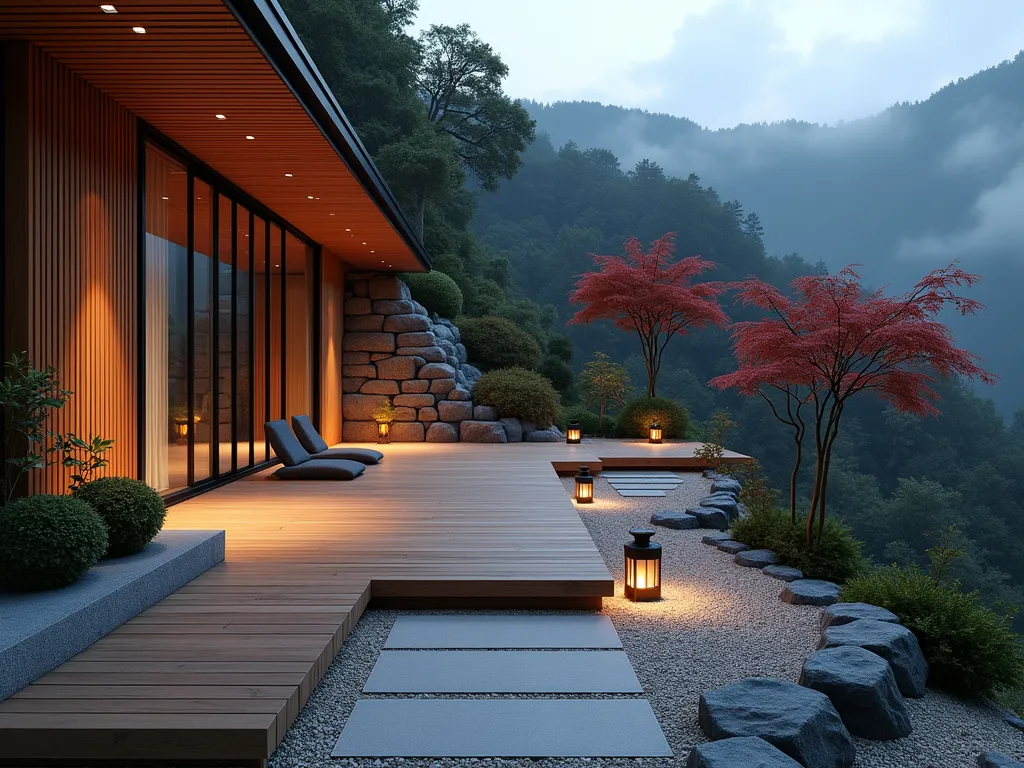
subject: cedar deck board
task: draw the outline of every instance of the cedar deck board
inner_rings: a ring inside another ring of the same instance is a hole
[[[477,445],[396,444],[384,446],[385,460],[351,483],[281,482],[267,479],[270,471],[246,478],[169,509],[167,529],[225,528],[226,560],[5,702],[0,702],[0,764],[39,760],[121,760],[170,762],[202,759],[234,764],[265,760],[273,751],[372,598],[413,602],[442,598],[458,598],[475,607],[501,606],[512,600],[549,608],[551,600],[598,600],[613,593],[615,583],[553,469],[645,466],[692,467],[695,444],[589,441],[583,445],[545,444]],[[727,453],[729,461],[747,458]]]

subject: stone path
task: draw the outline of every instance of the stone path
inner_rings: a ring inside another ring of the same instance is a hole
[[[332,752],[332,757],[508,757],[664,757],[672,754],[648,701],[635,695],[644,693],[609,618],[601,615],[406,615],[399,617],[362,691],[375,697],[358,700]],[[484,698],[438,698],[450,694],[489,694]],[[574,698],[551,698],[552,694],[578,696]],[[400,698],[418,694],[431,698]],[[517,698],[502,698],[500,694],[515,694]],[[580,698],[580,694],[606,698]]]
[[[665,471],[646,471],[634,470],[632,471],[603,471],[600,476],[608,482],[622,497],[665,497],[667,491],[675,490],[681,483],[682,479],[679,475]]]

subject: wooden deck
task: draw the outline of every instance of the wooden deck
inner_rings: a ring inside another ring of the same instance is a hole
[[[469,607],[600,607],[601,598],[614,594],[614,582],[555,472],[630,466],[694,467],[693,444],[596,441],[574,446],[559,444],[474,445],[398,444],[383,447],[387,459],[353,483],[283,482],[268,480],[269,471],[210,492],[169,510],[168,529],[226,529],[227,560],[0,704],[0,764],[138,762],[261,765],[270,756],[371,599],[381,603],[416,605],[456,600]],[[729,462],[747,459],[732,453]]]

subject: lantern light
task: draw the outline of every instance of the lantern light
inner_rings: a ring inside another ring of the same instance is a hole
[[[593,478],[587,466],[580,466],[580,473],[575,479],[575,500],[579,503],[592,503],[594,499],[593,492]]]
[[[649,443],[654,444],[662,444],[662,428],[659,422],[654,422],[650,425],[649,432]]]
[[[581,444],[582,434],[580,424],[575,420],[569,422],[566,429],[566,444]]]
[[[377,444],[390,444],[390,422],[380,421],[377,425]]]
[[[662,545],[649,541],[656,531],[648,529],[632,529],[628,532],[634,537],[635,541],[624,543],[625,569],[625,597],[634,602],[656,600],[661,598],[661,567]]]

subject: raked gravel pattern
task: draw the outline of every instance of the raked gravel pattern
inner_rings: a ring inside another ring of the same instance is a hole
[[[659,602],[629,604],[622,596],[623,546],[629,527],[647,526],[651,514],[662,509],[685,509],[708,493],[709,482],[697,473],[682,473],[683,483],[664,498],[622,498],[599,476],[595,481],[595,504],[578,507],[582,518],[616,580],[616,598],[606,599],[604,612],[610,616],[676,757],[669,759],[361,759],[332,759],[329,755],[380,652],[398,611],[366,611],[270,762],[271,768],[374,766],[488,766],[545,768],[557,766],[684,766],[692,745],[706,740],[696,721],[700,692],[751,676],[770,676],[796,682],[804,658],[816,648],[820,608],[788,605],[778,599],[784,583],[765,576],[756,569],[735,566],[728,555],[700,542],[703,530],[680,531],[658,528],[655,540],[663,545],[663,599]],[[978,752],[995,749],[1024,761],[1024,735],[1002,722],[998,710],[930,690],[922,700],[907,699],[915,731],[910,737],[894,742],[874,742],[855,738],[860,768],[962,768],[975,765]],[[573,478],[564,478],[567,493],[572,494]]]

